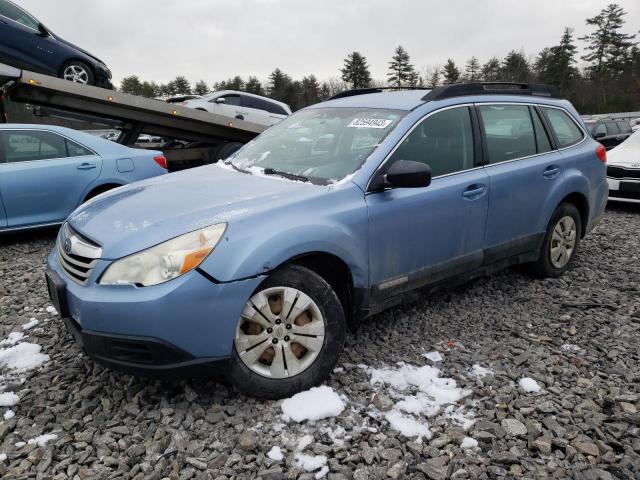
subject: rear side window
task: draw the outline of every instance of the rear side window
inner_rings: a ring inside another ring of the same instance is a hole
[[[268,111],[271,113],[282,115],[288,115],[288,114],[284,108],[278,104],[268,101],[264,101],[267,112]]]
[[[620,133],[618,126],[615,122],[608,122],[606,123],[606,127],[608,134],[609,135],[616,135]]]
[[[65,139],[67,148],[68,156],[73,157],[93,155],[93,152],[82,146],[78,144],[67,139]]]
[[[593,134],[594,136],[599,135],[607,135],[607,131],[606,126],[604,123],[599,123],[593,132]]]
[[[484,127],[489,164],[492,164],[536,154],[536,139],[529,107],[525,105],[486,105],[478,107]]]
[[[6,162],[13,163],[27,161],[42,160],[67,157],[66,143],[64,138],[54,133],[41,131],[4,131],[2,143]]]
[[[388,162],[387,169],[397,160],[410,160],[424,163],[430,166],[433,177],[463,171],[474,167],[473,131],[468,107],[458,107],[433,114],[421,122],[401,143]],[[358,141],[367,141],[362,138]]]
[[[621,133],[631,133],[632,131],[631,127],[629,123],[625,121],[619,121],[621,122],[617,122],[617,124],[619,128]]]
[[[574,121],[567,113],[560,109],[554,108],[543,107],[543,110],[556,137],[560,148],[567,147],[577,143],[582,140],[583,134]]]

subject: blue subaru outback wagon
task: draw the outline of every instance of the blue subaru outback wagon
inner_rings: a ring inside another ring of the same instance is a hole
[[[575,109],[551,87],[522,84],[460,84],[428,90],[390,91],[375,89],[344,92],[330,100],[301,110],[256,138],[224,162],[148,180],[103,195],[77,209],[61,228],[55,249],[48,258],[47,280],[51,298],[77,343],[98,362],[130,372],[182,375],[207,374],[222,366],[235,386],[248,394],[272,398],[283,397],[317,384],[331,372],[343,345],[348,320],[368,316],[439,286],[483,275],[511,265],[526,263],[536,276],[558,277],[572,264],[582,239],[600,220],[607,197],[604,148],[589,136]]]

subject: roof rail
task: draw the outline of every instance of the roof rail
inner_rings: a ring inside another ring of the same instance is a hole
[[[389,87],[380,87],[362,88],[347,90],[341,92],[329,98],[328,100],[333,100],[353,96],[367,94],[377,93],[381,93],[386,90],[429,90],[429,87],[405,86],[393,86]]]
[[[552,98],[561,98],[560,93],[555,87],[543,84],[534,84],[510,82],[474,82],[470,83],[460,83],[436,87],[421,99],[426,102],[460,96],[471,95],[525,95],[540,96]]]

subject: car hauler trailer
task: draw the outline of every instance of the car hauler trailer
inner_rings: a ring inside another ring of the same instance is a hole
[[[154,135],[168,140],[163,146],[152,148],[163,150],[171,171],[214,162],[221,156],[225,156],[240,144],[246,143],[265,130],[265,126],[246,121],[240,118],[231,118],[160,101],[81,84],[0,64],[0,123],[23,123],[54,124],[82,130],[114,130],[119,132],[114,141],[129,146],[135,146],[140,135]]]

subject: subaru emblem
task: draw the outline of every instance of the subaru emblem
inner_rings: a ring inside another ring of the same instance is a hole
[[[64,241],[63,246],[64,251],[68,254],[71,253],[72,245],[70,238],[66,238]]]

